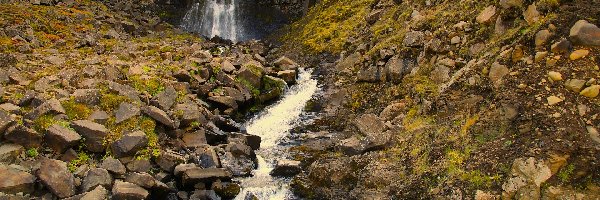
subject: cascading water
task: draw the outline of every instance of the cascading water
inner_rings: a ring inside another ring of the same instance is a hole
[[[289,147],[281,140],[290,135],[290,130],[300,125],[305,119],[307,113],[303,113],[304,106],[318,90],[317,80],[312,78],[312,70],[308,70],[300,69],[299,77],[296,84],[286,91],[284,97],[251,120],[246,125],[246,129],[248,133],[260,136],[262,138],[261,147],[257,152],[258,168],[253,171],[253,176],[237,180],[241,184],[242,190],[235,200],[243,200],[248,193],[252,193],[262,200],[274,199],[272,200],[294,199],[292,193],[289,188],[290,179],[273,177],[269,174],[274,167],[274,165],[278,159],[285,159],[287,151]]]
[[[186,13],[182,21],[181,27],[185,30],[191,32],[195,32],[211,38],[217,36],[235,42],[239,41],[239,35],[243,33],[238,23],[237,12],[238,14],[238,3],[234,0],[205,0],[203,4],[199,2],[195,2]]]

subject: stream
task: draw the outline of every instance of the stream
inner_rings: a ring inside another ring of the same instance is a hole
[[[287,178],[272,177],[269,174],[279,159],[285,159],[288,155],[287,150],[291,147],[284,139],[290,135],[290,130],[310,120],[311,114],[303,112],[306,104],[319,89],[317,80],[312,77],[312,69],[300,69],[296,84],[287,89],[284,95],[279,101],[268,107],[263,111],[245,124],[246,129],[248,133],[260,136],[262,140],[260,149],[256,151],[257,156],[258,166],[252,173],[253,176],[249,177],[235,179],[240,183],[242,190],[235,199],[238,200],[243,200],[249,192],[262,200],[273,199],[293,199],[294,197],[289,186],[291,179]]]

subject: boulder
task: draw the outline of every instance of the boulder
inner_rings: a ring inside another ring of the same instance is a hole
[[[146,159],[140,160],[138,160],[136,159],[126,164],[126,168],[130,171],[135,172],[148,172],[152,167],[152,165],[149,160],[144,160]]]
[[[263,79],[264,87],[263,85],[263,90],[264,92],[260,95],[259,100],[259,101],[264,102],[266,102],[280,97],[284,92],[287,87],[287,83],[283,80],[282,79],[266,75]]]
[[[27,120],[28,119],[36,119],[42,116],[43,115],[50,114],[52,115],[65,114],[65,111],[60,102],[56,99],[52,99],[45,102],[26,115]]]
[[[290,59],[284,56],[282,56],[273,62],[273,65],[281,70],[293,70],[297,69],[299,65],[297,63]]]
[[[109,89],[118,93],[119,95],[127,97],[132,100],[136,102],[141,102],[141,100],[139,97],[139,92],[135,89],[132,87],[127,85],[123,85],[115,82],[109,81],[108,83]]]
[[[12,126],[7,129],[5,134],[4,137],[5,139],[12,142],[23,146],[26,148],[31,148],[40,147],[42,142],[43,136],[39,133],[36,131],[32,129],[19,124],[19,125]]]
[[[182,140],[183,142],[185,147],[190,148],[194,148],[207,144],[207,140],[206,138],[205,131],[202,129],[199,130],[194,132],[188,132],[183,134]]]
[[[81,103],[92,106],[94,105],[98,105],[100,102],[100,97],[101,97],[99,89],[76,89],[71,96],[77,103]]]
[[[595,25],[590,23],[585,20],[578,20],[570,30],[570,34],[569,36],[571,41],[576,44],[578,45],[591,46],[600,46],[600,28],[599,28]]]
[[[244,85],[250,86],[254,88],[260,88],[261,86],[261,78],[262,80],[263,73],[262,69],[257,66],[253,65],[246,65],[248,66],[243,66],[237,73],[237,80],[241,81]],[[250,89],[252,88],[247,88]]]
[[[205,117],[202,113],[200,109],[196,104],[190,103],[186,103],[182,104],[177,104],[174,109],[175,114],[179,119],[181,124],[179,125],[185,127],[189,126],[194,122],[200,122],[198,123],[203,124],[207,121]]]
[[[115,123],[117,123],[117,124],[127,120],[133,117],[140,115],[140,110],[139,106],[134,105],[130,103],[125,102],[121,102],[123,103],[120,103],[119,107],[115,113]]]
[[[65,200],[105,200],[109,199],[109,191],[107,190],[102,186],[97,186],[96,188],[91,191],[82,193],[83,194],[76,195],[72,197],[64,199]]]
[[[235,142],[234,143],[230,143],[226,146],[225,150],[232,153],[233,155],[238,156],[252,156],[254,152],[253,152],[252,148],[244,144]]]
[[[237,110],[238,106],[235,99],[233,97],[229,96],[212,96],[207,99],[209,100],[216,103],[221,106],[225,107],[225,109],[230,108]]]
[[[240,193],[241,189],[241,188],[237,183],[226,182],[217,181],[212,184],[211,189],[220,197],[226,199],[233,199]]]
[[[109,157],[105,159],[99,167],[107,170],[108,171],[117,175],[123,175],[126,173],[126,169],[124,165],[118,160],[114,158],[110,157]]]
[[[295,70],[285,70],[277,72],[277,77],[283,79],[287,84],[291,85],[296,83],[297,73]]]
[[[98,187],[96,186],[101,186],[105,188],[111,188],[113,179],[109,172],[105,169],[99,168],[94,168],[89,170],[88,170],[81,184],[81,191],[84,192],[88,192]]]
[[[165,111],[168,111],[174,104],[175,103],[178,96],[177,92],[173,86],[168,86],[165,90],[159,93],[151,100],[151,104]]]
[[[86,149],[92,152],[101,153],[99,152],[104,152],[106,148],[104,144],[104,139],[108,134],[108,130],[105,126],[93,122],[88,120],[79,120],[71,122],[71,127],[85,139],[85,143]]]
[[[221,168],[209,168],[205,169],[197,167],[195,168],[189,169],[183,172],[182,179],[182,184],[185,186],[193,186],[198,183],[202,183],[209,184],[217,180],[231,180],[232,174],[226,170]]]
[[[364,135],[369,135],[386,131],[387,127],[383,121],[377,116],[373,114],[365,114],[355,119],[353,124],[356,126],[360,133]]]
[[[492,5],[487,7],[482,11],[480,13],[476,18],[476,21],[481,24],[487,24],[492,22],[492,18],[496,15],[496,7]]]
[[[135,184],[127,182],[124,182],[120,180],[116,180],[114,184],[112,190],[113,199],[118,200],[142,200],[147,198],[149,194],[149,192],[145,189]]]
[[[407,47],[418,47],[423,45],[424,37],[424,33],[420,31],[412,31],[407,33],[406,33],[405,37],[403,40],[403,45]]]
[[[380,113],[379,117],[380,119],[385,121],[389,121],[393,119],[397,116],[401,114],[406,108],[406,103],[395,103],[389,105]]]
[[[156,180],[154,177],[147,173],[139,173],[135,172],[127,175],[127,176],[125,179],[126,182],[132,183],[147,189],[149,189],[155,186],[156,186]]]
[[[225,61],[221,62],[221,70],[222,70],[227,73],[231,73],[235,71],[236,69],[234,65],[229,61],[227,60],[223,60]]]
[[[202,147],[196,148],[195,152],[197,156],[200,163],[199,163],[202,168],[218,168],[222,165],[220,165],[219,158],[214,149],[214,148],[209,145],[203,145]]]
[[[41,181],[52,193],[60,198],[64,198],[72,196],[76,194],[75,181],[73,174],[69,171],[65,162],[59,160],[49,159],[43,159],[40,164],[40,168],[37,172],[37,176]]]
[[[124,135],[118,140],[114,142],[111,146],[112,153],[118,158],[135,155],[136,152],[147,146],[148,139],[145,133],[141,131],[134,131],[128,133]]]
[[[158,166],[162,169],[168,172],[172,172],[176,166],[180,164],[185,162],[185,157],[173,151],[169,150],[163,150],[160,155],[155,161]]]
[[[8,143],[0,145],[0,163],[12,164],[24,150],[23,146],[16,144],[11,143]]]
[[[48,146],[57,152],[61,153],[65,150],[74,146],[78,144],[78,143],[81,138],[81,136],[72,130],[56,124],[49,127],[46,133],[45,137],[45,141]]]
[[[249,156],[242,154],[240,154],[238,150],[235,154],[232,152],[223,150],[219,148],[215,150],[217,153],[221,166],[226,169],[230,172],[235,176],[247,176],[251,175],[252,170],[255,168],[255,164],[252,158]]]
[[[279,160],[276,165],[274,169],[269,173],[274,176],[279,176],[290,177],[295,175],[301,172],[302,169],[300,165],[301,163],[300,161],[288,160]]]
[[[214,190],[195,190],[189,197],[190,200],[219,200],[222,198],[218,196]]]
[[[24,193],[28,194],[34,192],[34,186],[36,181],[36,177],[28,173],[11,167],[6,165],[0,164],[0,192],[9,194]]]
[[[88,120],[97,123],[102,124],[106,124],[107,120],[108,122],[109,117],[108,113],[104,111],[96,110],[98,111],[94,111],[88,118]]]
[[[168,127],[172,128],[176,128],[178,127],[172,119],[168,116],[166,112],[156,107],[152,106],[148,106],[143,109],[143,113],[149,116],[155,120]]]
[[[360,69],[357,75],[357,80],[361,82],[369,82],[373,83],[383,80],[381,79],[385,79],[385,78],[381,76],[386,74],[381,74],[380,68],[378,66],[372,65],[368,65],[370,66],[363,67]]]

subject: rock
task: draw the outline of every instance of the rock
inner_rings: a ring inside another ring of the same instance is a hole
[[[211,190],[195,190],[192,195],[190,195],[189,199],[192,200],[220,200],[221,198],[217,195],[215,191]]]
[[[184,146],[188,148],[194,148],[207,144],[207,140],[206,138],[205,131],[202,129],[195,132],[192,132],[184,133],[182,140],[184,142]]]
[[[297,69],[299,65],[297,63],[290,59],[284,56],[282,56],[273,62],[273,65],[283,71],[284,70],[293,70]]]
[[[600,134],[597,129],[591,126],[586,126],[587,131],[589,135],[592,140],[593,141],[599,144],[600,144]]]
[[[104,152],[106,148],[104,144],[104,139],[108,134],[108,129],[105,128],[105,126],[86,120],[79,120],[71,122],[71,127],[85,139],[85,143],[86,149],[92,152],[101,153],[99,152]]]
[[[168,86],[165,90],[159,93],[152,99],[151,104],[163,110],[163,111],[167,111],[173,106],[176,101],[178,95],[177,92],[173,86]]]
[[[154,177],[147,173],[134,173],[136,172],[128,174],[125,180],[127,182],[132,183],[147,189],[150,189],[156,185],[156,180]]]
[[[490,194],[480,190],[477,190],[475,196],[474,200],[496,200],[501,198],[499,197],[501,196],[497,195]]]
[[[572,43],[567,40],[563,38],[559,41],[555,43],[551,46],[551,52],[559,54],[560,53],[565,53],[569,51],[572,47]]]
[[[300,161],[288,160],[279,160],[276,165],[274,169],[269,173],[274,176],[279,176],[290,177],[295,175],[301,172],[301,165],[300,167],[301,162]]]
[[[221,68],[224,72],[229,73],[231,73],[235,71],[236,69],[234,65],[229,61],[227,60],[223,60],[225,61],[221,62]]]
[[[110,188],[112,185],[112,181],[113,181],[112,177],[106,169],[98,168],[89,169],[85,177],[82,182],[81,189],[82,192],[88,192],[98,187],[96,186],[101,186],[106,188]]]
[[[476,21],[481,24],[484,24],[491,23],[492,19],[496,14],[496,7],[492,5],[487,7],[482,11],[480,13],[476,18]]]
[[[146,159],[140,160],[138,160],[136,159],[126,164],[126,168],[130,171],[135,172],[148,172],[152,167],[152,165],[149,160],[144,160]]]
[[[277,72],[277,77],[283,79],[287,84],[291,85],[296,83],[297,74],[295,70],[283,70],[285,71],[281,71]]]
[[[506,9],[514,7],[522,7],[523,5],[523,0],[500,0],[500,2],[499,3],[502,8]]]
[[[14,168],[6,165],[0,164],[0,192],[5,193],[11,194],[24,193],[29,194],[34,192],[34,186],[36,181],[36,177],[28,173]]]
[[[9,143],[5,143],[7,144],[2,144],[0,147],[0,163],[12,164],[17,158],[24,150],[23,146],[17,144]]]
[[[543,52],[536,52],[535,57],[534,55],[534,60],[537,64],[538,63],[544,60],[544,59],[548,54],[549,53],[545,51]]]
[[[539,47],[540,47],[546,44],[552,35],[549,30],[545,29],[540,31],[535,35],[535,45]]]
[[[535,3],[530,5],[529,5],[527,9],[523,14],[524,18],[529,25],[531,25],[537,22],[540,18],[540,14],[537,10]]]
[[[125,182],[118,180],[114,183],[112,190],[113,199],[118,200],[142,200],[147,198],[149,194],[149,192],[143,188],[139,186],[132,183]]]
[[[548,77],[553,81],[558,81],[563,80],[562,77],[562,76],[559,72],[551,71],[548,73]]]
[[[136,131],[125,134],[119,140],[115,141],[111,146],[112,153],[118,158],[128,156],[132,156],[138,151],[147,146],[148,139],[145,133],[141,131]]]
[[[177,128],[177,127],[174,121],[162,110],[156,107],[152,106],[148,106],[143,109],[143,113],[144,113],[152,118],[157,121],[168,127],[173,128]]]
[[[244,144],[233,142],[234,143],[230,143],[226,146],[225,150],[232,153],[235,156],[252,156],[254,152],[253,153],[252,148]]]
[[[589,50],[581,49],[583,50],[577,50],[571,53],[569,57],[570,59],[571,60],[576,60],[584,57],[588,55],[589,54]]]
[[[405,109],[406,108],[406,104],[404,103],[396,103],[389,105],[380,113],[379,117],[380,119],[385,121],[389,121],[393,119],[397,116],[401,114]]]
[[[558,97],[554,96],[551,96],[547,98],[548,104],[548,105],[553,106],[551,105],[555,105],[563,101],[564,101],[564,100]]]
[[[100,90],[96,89],[76,89],[70,97],[74,98],[75,102],[84,104],[92,106],[97,105],[100,103],[100,99],[101,95],[100,94]]]
[[[575,24],[570,30],[570,34],[569,36],[571,41],[578,45],[591,46],[600,46],[600,28],[599,28],[595,25],[590,23],[585,20],[580,20],[575,23]]]
[[[188,164],[181,164],[177,165],[174,169],[173,174],[178,177],[181,177],[185,171],[192,169],[198,168],[199,167],[195,164],[192,163]]]
[[[550,168],[542,161],[537,161],[532,157],[526,159],[524,158],[519,158],[515,160],[511,169],[512,175],[515,175],[526,178],[526,180],[532,181],[538,187],[552,176]]]
[[[366,20],[368,24],[373,24],[379,20],[382,13],[383,13],[383,9],[377,9],[379,10],[374,10],[366,16],[365,20]]]
[[[126,173],[126,169],[124,165],[118,160],[114,158],[110,157],[107,157],[102,163],[99,167],[107,170],[108,171],[117,175],[123,175]]]
[[[438,66],[431,72],[430,76],[431,80],[437,83],[443,83],[449,80],[450,78],[450,68],[449,68],[445,66]]]
[[[109,117],[108,113],[107,113],[104,111],[96,110],[98,111],[94,111],[88,118],[88,120],[97,123],[102,124],[106,124],[107,120],[108,122]]]
[[[287,83],[283,80],[282,79],[266,75],[263,79],[264,86],[263,87],[263,91],[264,91],[259,97],[259,101],[266,102],[276,99],[282,96],[284,92],[287,87]]]
[[[182,126],[186,127],[190,125],[194,122],[198,122],[201,124],[207,123],[206,122],[205,116],[201,113],[200,109],[197,105],[190,103],[187,103],[183,104],[177,104],[174,109],[174,111],[179,119]]]
[[[65,114],[65,111],[60,102],[56,99],[52,99],[45,102],[41,105],[37,107],[31,112],[27,114],[26,118],[31,119],[35,119],[47,114],[56,115],[61,114]]]
[[[398,57],[391,57],[385,65],[385,72],[387,79],[393,83],[397,83],[396,84],[401,82],[403,77],[407,74],[415,67],[415,63],[409,59],[402,59]]]
[[[423,45],[424,35],[424,33],[419,31],[412,31],[407,33],[406,33],[405,37],[403,40],[403,45],[407,47],[418,47]]]
[[[72,196],[76,194],[75,181],[73,174],[69,171],[65,162],[59,160],[47,159],[42,159],[39,170],[37,172],[37,176],[41,181],[52,193],[60,198],[64,198]]]
[[[121,102],[118,109],[115,113],[115,123],[117,123],[117,124],[127,120],[133,117],[140,115],[140,108],[137,106],[130,103],[125,102]]]
[[[241,189],[241,188],[237,183],[226,182],[217,181],[212,184],[211,189],[215,191],[216,194],[223,198],[228,199],[233,199],[240,193]]]
[[[377,116],[373,114],[364,114],[358,118],[354,121],[354,125],[355,125],[361,134],[365,135],[369,135],[383,132],[386,130],[386,126],[384,122]]]
[[[203,147],[197,148],[195,152],[200,162],[201,163],[199,163],[202,168],[217,168],[221,167],[218,156],[214,149],[209,145],[204,145]]]
[[[338,147],[340,151],[349,156],[362,154],[361,153],[364,151],[365,148],[359,139],[355,137],[351,137],[347,139],[345,139],[340,141],[340,145]]]
[[[59,84],[59,79],[57,76],[51,75],[53,76],[45,76],[37,80],[34,84],[34,90],[40,92],[45,92],[53,88],[54,87]]]
[[[2,110],[0,110],[0,135],[4,135],[3,133],[11,126],[15,123],[15,119],[8,113]]]
[[[26,148],[33,148],[40,147],[42,142],[42,135],[36,131],[30,128],[28,128],[22,125],[17,125],[8,128],[4,136],[5,139],[12,142],[23,146]]]
[[[108,83],[109,89],[118,93],[119,95],[127,97],[132,100],[136,102],[141,102],[141,100],[139,97],[139,92],[135,89],[130,86],[126,85],[123,85],[115,82],[109,81]]]
[[[217,180],[229,180],[232,178],[232,174],[224,169],[220,168],[213,168],[201,169],[203,168],[195,168],[189,169],[183,172],[182,179],[182,184],[185,186],[192,186],[198,183],[202,183],[209,184]]]
[[[109,198],[109,191],[107,190],[102,186],[97,186],[96,188],[91,191],[87,192],[68,198],[64,199],[65,200],[108,200]]]
[[[249,149],[244,150],[240,149],[236,150],[234,152],[228,151],[223,150],[225,149],[218,148],[214,150],[217,152],[217,153],[221,166],[231,173],[235,176],[247,176],[251,175],[252,170],[256,167],[252,157],[245,155],[247,153],[241,153]],[[238,146],[241,147],[243,146]],[[232,149],[227,149],[230,150]]]
[[[354,52],[356,53],[351,54],[344,58],[340,58],[340,59],[336,65],[336,69],[341,71],[342,70],[350,68],[352,68],[361,61],[362,57],[362,55],[358,52]]]
[[[593,85],[584,89],[580,92],[580,95],[585,96],[590,98],[594,98],[597,97],[600,91],[600,85]]]
[[[377,82],[383,80],[385,80],[385,77],[382,76],[385,74],[381,74],[380,71],[379,67],[374,65],[369,65],[369,66],[361,68],[357,75],[357,80],[361,82],[370,82],[372,83]]]
[[[207,99],[218,104],[225,107],[225,109],[227,108],[231,108],[237,111],[238,105],[233,97],[229,96],[212,96]]]
[[[578,93],[582,90],[585,85],[586,81],[585,80],[575,79],[570,79],[565,82],[565,87],[570,90]]]
[[[455,37],[451,38],[451,44],[459,44],[461,42],[461,38],[458,36],[453,36]]]
[[[250,66],[243,66],[237,73],[237,77],[244,85],[248,85],[254,88],[248,88],[248,89],[252,90],[250,89],[257,88],[255,89],[261,88],[261,81],[263,74],[262,68],[257,67],[259,66],[252,65],[248,65]]]
[[[496,62],[492,64],[492,65],[489,72],[489,77],[494,86],[499,86],[501,81],[503,77],[509,73],[509,69],[507,67]]]
[[[160,155],[155,161],[158,166],[159,166],[164,170],[168,172],[173,172],[174,168],[178,165],[185,162],[185,157],[173,151],[169,150],[163,150]]]
[[[78,143],[81,138],[81,136],[72,130],[56,124],[48,128],[45,137],[45,141],[48,146],[54,150],[61,153],[66,149],[70,148],[78,144]]]

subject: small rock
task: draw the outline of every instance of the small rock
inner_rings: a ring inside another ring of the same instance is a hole
[[[407,33],[406,33],[405,37],[403,41],[403,45],[407,47],[418,47],[423,45],[424,35],[424,33],[419,31],[412,31]]]
[[[140,109],[138,106],[125,102],[121,102],[118,109],[115,113],[115,123],[117,123],[117,124],[136,116],[140,115]]]
[[[551,36],[552,35],[549,30],[545,29],[540,31],[535,35],[535,45],[539,47],[545,45]]]
[[[86,120],[78,120],[71,123],[72,128],[84,138],[85,138],[85,142],[86,149],[90,151],[99,153],[104,152],[106,148],[104,144],[104,139],[108,134],[108,130],[105,126]]]
[[[42,116],[43,115],[49,114],[56,115],[61,114],[65,114],[65,111],[60,102],[56,99],[52,99],[45,102],[41,105],[36,108],[31,112],[27,114],[26,118],[31,119],[36,119]]]
[[[0,192],[11,194],[24,193],[29,194],[34,192],[34,186],[36,182],[36,177],[28,173],[0,163],[0,176],[3,178],[0,178]]]
[[[492,5],[487,7],[482,11],[480,13],[476,18],[476,21],[481,24],[484,24],[489,23],[493,20],[491,20],[496,14],[496,7]]]
[[[301,162],[300,161],[288,160],[279,160],[276,165],[274,169],[272,170],[270,174],[274,176],[281,176],[290,177],[295,175],[301,172],[301,165],[300,167]]]
[[[96,188],[91,191],[87,192],[74,196],[73,197],[64,199],[65,200],[105,200],[109,199],[109,191],[107,190],[102,186],[97,186]]]
[[[569,51],[572,47],[572,43],[567,40],[563,38],[559,41],[555,43],[551,46],[551,52],[559,54],[560,53],[565,53]]]
[[[126,168],[130,171],[135,172],[148,172],[152,167],[152,165],[149,160],[141,159],[143,160],[138,160],[136,159],[126,164]]]
[[[75,102],[80,103],[81,103],[92,106],[94,105],[98,105],[100,103],[100,99],[101,95],[100,94],[100,90],[96,89],[78,89],[74,91],[74,93],[70,96],[75,99]]]
[[[589,50],[581,49],[583,50],[577,50],[571,53],[569,57],[572,60],[576,60],[584,57],[588,55],[589,54]]]
[[[590,23],[585,20],[580,20],[575,23],[575,24],[570,30],[570,40],[574,42],[575,44],[589,46],[600,46],[600,28],[599,28],[595,25]]]
[[[582,116],[583,116],[587,113],[589,109],[588,106],[587,106],[583,104],[579,104],[577,107],[579,115]]]
[[[535,62],[538,63],[542,61],[548,54],[549,53],[545,51],[543,52],[536,52],[534,59]]]
[[[461,38],[458,36],[453,36],[455,37],[451,38],[451,44],[459,44],[461,42]]]
[[[144,113],[152,118],[157,121],[171,128],[176,128],[175,122],[162,110],[156,107],[152,106],[148,106],[143,109],[143,113]]]
[[[149,194],[149,192],[143,188],[135,184],[121,181],[122,180],[117,180],[114,184],[112,190],[113,199],[132,200],[142,200],[147,198]]]
[[[98,168],[93,168],[88,171],[86,176],[85,177],[82,182],[81,189],[82,192],[86,192],[90,191],[94,189],[98,186],[102,186],[106,188],[110,188],[112,185],[112,181],[113,181],[112,177],[106,169]]]
[[[147,146],[148,139],[145,133],[141,131],[135,131],[126,134],[122,136],[119,140],[115,141],[111,146],[112,152],[117,158],[134,155],[137,151]]]
[[[524,18],[529,25],[531,25],[537,22],[540,18],[540,14],[537,10],[535,3],[530,5],[529,5],[527,9],[523,14]]]
[[[224,72],[231,73],[236,70],[235,66],[229,61],[228,60],[224,60],[221,64],[221,68]]]
[[[106,169],[108,171],[117,175],[123,175],[126,173],[126,169],[124,165],[118,160],[114,158],[110,157],[109,157],[105,159],[100,166],[100,168]]]
[[[12,164],[17,158],[24,150],[23,146],[17,144],[9,143],[5,143],[7,144],[2,144],[0,147],[0,163]]]
[[[575,79],[570,79],[565,82],[565,87],[570,90],[574,92],[575,92],[579,93],[581,90],[585,85],[586,81],[585,80]]]
[[[600,91],[600,85],[593,85],[591,86],[586,88],[581,91],[580,94],[581,95],[591,98],[593,98],[597,97]]]
[[[559,103],[563,101],[564,101],[564,100],[558,97],[554,96],[551,96],[547,98],[548,104],[551,106]]]
[[[41,181],[52,193],[60,198],[64,198],[72,196],[76,194],[75,181],[73,174],[69,171],[65,162],[59,160],[47,159],[43,159],[40,164],[40,168],[37,172],[37,176]]]
[[[559,72],[551,71],[548,74],[548,76],[551,80],[556,81],[564,80],[562,78],[562,76]]]
[[[489,72],[489,77],[492,83],[496,86],[498,86],[503,77],[509,73],[509,69],[507,67],[496,62],[492,64],[492,65]]]
[[[46,144],[54,150],[61,153],[66,149],[70,148],[74,146],[78,143],[81,138],[81,136],[72,130],[56,124],[48,128],[47,132],[45,136]]]
[[[587,126],[586,128],[588,133],[590,136],[592,140],[593,141],[599,144],[600,144],[600,134],[597,129],[591,126]]]
[[[104,111],[96,110],[98,111],[94,111],[88,118],[88,120],[97,123],[102,124],[106,124],[107,120],[108,122],[109,117],[108,113]]]
[[[449,68],[445,66],[437,66],[432,72],[431,70],[430,79],[437,83],[443,83],[449,80],[450,78],[450,68]]]
[[[0,135],[4,135],[1,133],[3,133],[11,126],[15,123],[15,119],[8,113],[2,110],[0,110]]]

